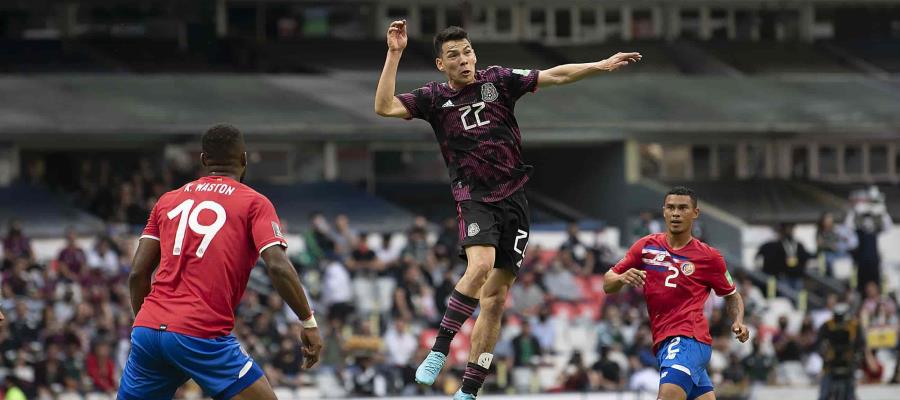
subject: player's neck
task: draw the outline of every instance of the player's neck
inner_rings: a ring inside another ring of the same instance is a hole
[[[470,84],[475,82],[474,78],[473,80],[466,82],[455,81],[453,80],[448,80],[448,85],[452,90],[457,91],[461,90],[462,89]]]
[[[239,181],[238,175],[236,173],[229,171],[208,171],[206,176],[215,177],[227,177],[232,179],[236,181]]]
[[[666,232],[666,239],[667,243],[672,250],[677,250],[682,248],[689,244],[693,238],[690,231],[687,231],[676,234],[670,232]]]

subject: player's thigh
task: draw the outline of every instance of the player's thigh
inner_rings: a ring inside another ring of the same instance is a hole
[[[527,201],[524,192],[520,191],[503,200],[498,204],[503,210],[503,216],[502,229],[497,250],[495,268],[506,269],[517,275],[525,256],[530,233],[530,214]]]
[[[494,248],[498,246],[502,229],[502,209],[496,204],[469,200],[458,203],[458,212],[460,235],[461,256],[467,260],[469,266],[494,267]]]
[[[163,342],[168,355],[172,362],[189,376],[196,381],[208,396],[218,399],[226,399],[234,396],[254,384],[263,374],[261,367],[242,349],[236,339],[232,335],[208,339],[202,339],[174,333],[169,333],[163,336]]]
[[[265,376],[261,376],[260,378],[233,397],[234,400],[276,400],[277,398],[270,384]]]
[[[709,391],[705,393],[694,398],[694,399],[699,400],[716,400],[715,392],[713,391]]]
[[[177,368],[168,362],[162,355],[159,340],[160,332],[149,328],[140,327],[133,329],[131,336],[131,348],[121,375],[118,393],[118,399],[150,399],[171,398],[179,387],[189,378]]]
[[[659,400],[687,400],[687,395],[685,391],[682,387],[675,384],[669,383],[661,383],[660,385],[658,397]]]

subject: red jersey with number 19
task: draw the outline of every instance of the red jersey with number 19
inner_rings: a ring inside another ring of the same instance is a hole
[[[161,258],[151,289],[135,319],[134,326],[165,330],[201,338],[211,338],[228,335],[234,326],[234,312],[246,288],[250,272],[263,250],[274,245],[287,246],[274,207],[266,197],[234,179],[220,176],[206,176],[161,196],[151,213],[141,237],[160,241]]]
[[[635,242],[623,259],[612,268],[619,275],[632,268],[647,271],[643,290],[647,305],[655,352],[660,342],[672,336],[685,336],[710,345],[712,341],[707,320],[703,313],[703,308],[711,289],[719,296],[726,296],[735,293],[736,289],[730,275],[727,271],[724,259],[716,249],[695,238],[682,248],[674,250],[669,247],[665,233],[650,234]]]

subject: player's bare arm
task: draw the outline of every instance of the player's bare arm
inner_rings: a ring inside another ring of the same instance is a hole
[[[621,274],[619,274],[611,270],[606,273],[604,279],[604,289],[605,293],[615,293],[621,290],[626,285],[634,287],[643,287],[646,277],[646,273],[647,272],[632,268],[631,268]]]
[[[642,57],[640,53],[634,52],[627,53],[618,53],[606,59],[600,61],[589,63],[567,64],[561,65],[545,70],[540,71],[538,78],[538,87],[544,87],[568,84],[602,72],[611,72],[628,65],[640,61]]]
[[[0,322],[3,322],[5,319],[5,317],[1,311],[0,313]]]
[[[138,248],[134,256],[131,270],[128,281],[132,307],[135,315],[137,315],[145,298],[151,291],[151,280],[153,273],[158,266],[160,261],[160,245],[158,240],[147,238],[140,239]]]
[[[322,341],[311,309],[308,300],[297,273],[287,256],[283,246],[271,246],[262,252],[261,256],[266,265],[268,273],[273,285],[279,294],[298,317],[305,323],[301,334],[302,336],[304,359],[304,368],[309,369],[317,363],[322,349]]]
[[[736,339],[743,343],[749,339],[749,329],[744,324],[744,306],[741,294],[736,292],[725,297],[726,305],[726,312],[728,316],[730,316],[733,322],[732,327],[732,331],[735,335]]]
[[[408,40],[405,20],[392,22],[387,32],[387,40],[388,50],[384,67],[379,80],[376,91],[374,110],[378,115],[386,117],[409,118],[410,116],[409,112],[395,96],[396,76],[399,63],[403,51],[407,45]]]

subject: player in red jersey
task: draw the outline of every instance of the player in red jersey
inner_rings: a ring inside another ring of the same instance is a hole
[[[209,396],[218,399],[276,399],[275,395],[261,369],[243,350],[231,332],[234,325],[234,313],[245,291],[251,270],[260,256],[264,261],[274,287],[303,323],[302,337],[305,369],[316,365],[322,346],[318,329],[300,280],[285,251],[287,245],[274,208],[268,199],[242,183],[247,161],[242,134],[230,125],[216,125],[203,134],[201,161],[209,175],[162,195],[152,210],[135,255],[129,281],[132,307],[136,315],[131,339],[132,347],[122,375],[118,399],[171,399],[177,388],[190,378],[196,381]]]
[[[711,353],[711,339],[708,323],[703,308],[711,289],[719,296],[725,296],[727,314],[733,319],[732,330],[739,342],[747,342],[750,330],[743,324],[744,312],[743,302],[726,267],[724,259],[716,249],[691,236],[693,222],[700,214],[695,193],[685,187],[677,187],[666,193],[663,210],[667,232],[649,235],[635,242],[624,258],[606,273],[604,287],[605,293],[616,293],[625,285],[642,289],[646,300],[654,346],[660,366],[659,400],[678,400],[691,399],[712,400],[716,397],[706,369]]]

